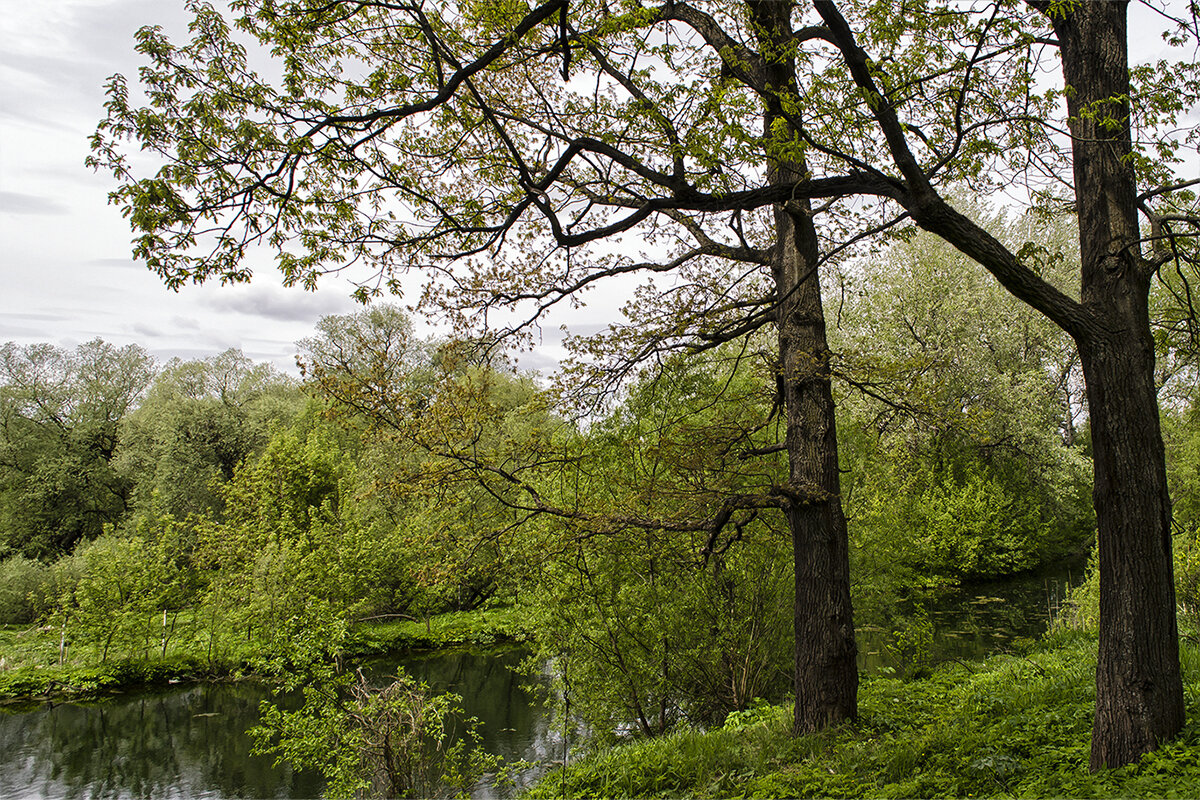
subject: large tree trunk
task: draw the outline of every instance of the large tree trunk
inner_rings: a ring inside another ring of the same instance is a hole
[[[778,241],[774,266],[776,289],[782,299],[778,312],[778,339],[789,470],[789,484],[796,496],[785,511],[792,534],[795,576],[795,709],[794,726],[797,733],[810,732],[857,717],[857,654],[850,593],[847,528],[841,505],[834,405],[831,390],[830,359],[816,265],[816,236],[810,216],[776,209]]]
[[[779,376],[786,426],[790,495],[784,510],[792,533],[795,577],[794,642],[795,733],[806,733],[857,718],[857,655],[849,583],[848,535],[841,503],[835,417],[831,386],[830,360],[817,266],[819,256],[817,235],[807,202],[796,202],[774,207],[776,241],[772,266],[777,302]],[[790,4],[769,1],[749,3],[764,52],[782,53],[791,39]],[[803,163],[782,163],[768,151],[768,180],[774,185],[795,185],[807,172]],[[768,58],[768,84],[783,92],[795,89],[794,63],[788,58]],[[775,124],[784,118],[777,100],[768,100],[764,117],[766,138],[770,140]]]
[[[1126,156],[1131,152],[1125,2],[1077,3],[1070,12],[1051,15],[1060,44],[1071,124],[1082,265],[1082,300],[1095,320],[1076,335],[1087,386],[1095,467],[1094,502],[1097,514],[1100,557],[1100,618],[1097,696],[1090,763],[1092,770],[1129,763],[1181,729],[1185,717],[1178,652],[1171,540],[1171,515],[1154,377],[1154,353],[1147,303],[1151,271],[1140,252],[1134,172]]]

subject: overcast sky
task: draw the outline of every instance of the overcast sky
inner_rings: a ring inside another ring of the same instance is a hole
[[[114,344],[140,343],[160,359],[205,357],[230,347],[240,348],[250,357],[291,369],[295,341],[310,334],[320,316],[356,310],[347,285],[330,279],[317,293],[282,288],[272,268],[261,270],[250,286],[224,287],[215,285],[168,291],[152,273],[130,259],[130,232],[125,220],[105,201],[112,179],[84,168],[88,139],[102,113],[104,79],[113,73],[135,76],[139,60],[133,49],[133,33],[143,24],[160,24],[178,36],[186,29],[181,0],[2,0],[0,64],[0,342],[48,342],[68,348],[98,336]],[[524,366],[545,367],[553,363],[555,347],[522,358]],[[595,309],[572,317],[592,329],[606,309]],[[1139,44],[1149,45],[1158,37],[1148,32]],[[551,325],[546,334],[557,340]]]
[[[87,170],[88,139],[102,113],[104,79],[115,72],[134,76],[138,62],[133,47],[133,32],[143,24],[162,23],[170,30],[183,30],[182,2],[171,0],[4,0],[0,26],[0,209],[0,341],[49,342],[67,348],[96,337],[118,344],[140,343],[160,359],[205,357],[235,346],[251,357],[292,369],[295,340],[311,334],[316,321],[323,315],[355,310],[345,287],[332,284],[316,293],[282,289],[275,275],[264,274],[249,287],[188,287],[176,293],[165,289],[153,274],[130,259],[130,229],[116,208],[106,204],[112,177]]]

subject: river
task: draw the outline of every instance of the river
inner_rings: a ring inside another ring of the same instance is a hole
[[[306,798],[319,796],[323,784],[318,776],[274,766],[272,758],[249,755],[251,741],[245,732],[258,722],[258,704],[270,695],[264,687],[252,683],[187,685],[112,697],[89,704],[54,703],[19,713],[0,713],[0,797],[10,800],[41,798],[48,800],[104,800],[122,798],[194,798],[201,800],[232,798]],[[483,747],[511,761],[522,759],[543,764],[562,757],[562,737],[553,730],[539,691],[527,691],[528,678],[514,672],[524,653],[513,649],[488,652],[456,652],[411,656],[371,664],[379,675],[401,666],[439,691],[450,690],[463,696],[466,712],[482,721]],[[928,646],[930,661],[979,657],[1006,647],[1015,637],[1040,635],[1066,586],[1065,573],[969,587],[932,605],[928,613],[932,628]],[[895,663],[878,630],[860,630],[861,666],[869,672]],[[534,767],[520,776],[525,783],[535,778],[540,770]],[[493,796],[490,786],[479,785],[476,797]]]

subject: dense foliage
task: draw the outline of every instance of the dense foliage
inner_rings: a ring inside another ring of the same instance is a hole
[[[792,583],[789,534],[770,498],[788,488],[771,344],[755,335],[700,354],[670,356],[641,374],[608,412],[574,418],[530,377],[512,372],[486,344],[421,341],[400,311],[384,306],[325,320],[301,346],[301,385],[234,351],[153,371],[147,359],[129,361],[123,410],[112,414],[109,471],[123,482],[123,511],[73,546],[5,560],[0,610],[10,622],[48,621],[61,640],[60,661],[87,654],[101,662],[156,659],[189,647],[208,663],[294,664],[374,620],[427,619],[436,612],[515,604],[544,656],[560,663],[575,709],[602,736],[631,725],[643,734],[663,733],[683,720],[713,725],[759,698],[780,699],[788,692]],[[1014,574],[1090,547],[1086,457],[1072,351],[1056,333],[943,247],[918,236],[843,279],[874,286],[872,293],[850,291],[838,330],[842,449],[860,624],[894,627],[897,603],[964,580]],[[4,396],[10,416],[21,409],[16,379],[9,376]],[[53,350],[9,346],[5,353],[35,361]],[[59,402],[63,408],[90,408],[64,384]],[[62,458],[61,445],[45,438],[39,459]],[[23,499],[0,495],[14,517]],[[118,352],[98,341],[95,353]]]
[[[1095,638],[1071,634],[1050,640],[1025,653],[998,656],[981,663],[948,664],[928,678],[906,681],[880,676],[863,683],[859,722],[824,734],[798,738],[789,736],[785,708],[765,706],[730,718],[722,728],[707,732],[686,730],[665,738],[629,744],[574,763],[569,770],[548,775],[531,793],[531,797],[845,797],[1189,797],[1200,791],[1198,702],[1200,685],[1200,653],[1189,643],[1182,651],[1192,721],[1177,739],[1130,766],[1089,775],[1085,767],[1094,700]]]
[[[41,471],[70,470],[80,456],[42,407],[68,420],[102,419],[107,449],[87,456],[122,496],[98,528],[79,528],[77,496],[40,497],[39,528],[7,527],[8,557],[0,562],[0,613],[6,623],[40,624],[44,658],[99,681],[172,669],[285,676],[311,699],[300,713],[268,709],[262,742],[295,762],[322,766],[346,790],[424,779],[368,754],[370,737],[431,729],[451,717],[449,702],[401,680],[390,688],[357,684],[335,668],[340,654],[388,647],[375,625],[394,619],[417,623],[404,641],[440,641],[434,614],[459,610],[507,607],[560,680],[556,695],[599,741],[657,736],[694,725],[751,730],[765,703],[787,699],[792,648],[790,534],[768,497],[787,488],[771,345],[754,335],[700,353],[671,355],[639,374],[607,409],[582,416],[498,358],[491,342],[425,342],[398,309],[379,307],[325,321],[300,345],[303,380],[298,383],[234,352],[157,369],[136,349],[90,343],[88,353],[110,359],[109,390],[60,367],[54,404],[33,398],[32,364],[85,362],[53,348],[7,346],[4,447]],[[888,630],[894,652],[911,656],[921,647],[921,603],[959,582],[1013,575],[1091,548],[1088,432],[1074,353],[1065,339],[946,249],[918,235],[843,276],[847,293],[836,335],[843,462],[859,623]],[[1164,335],[1164,424],[1176,501],[1178,590],[1187,621],[1200,606],[1194,378],[1185,344]],[[954,682],[944,676],[925,686],[875,681],[864,694],[866,727],[897,698],[934,703]],[[901,774],[898,745],[878,744],[849,788]],[[1028,756],[978,751],[967,760],[1012,786]],[[16,519],[32,496],[15,466],[7,472],[0,512]],[[753,769],[738,784],[843,791]],[[1076,594],[1068,621],[1086,629],[1094,617],[1095,578]],[[945,775],[927,784],[868,784],[881,791],[937,791]],[[441,768],[475,773],[468,752],[457,750]],[[570,777],[582,791],[593,791],[583,767]],[[320,736],[363,745],[318,748]],[[899,741],[915,728],[878,732]],[[434,755],[451,742],[434,736]],[[967,777],[953,791],[978,789]],[[733,790],[719,781],[703,791]]]

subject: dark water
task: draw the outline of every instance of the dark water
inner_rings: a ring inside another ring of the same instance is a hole
[[[32,798],[106,800],[113,798],[307,798],[321,794],[320,777],[273,766],[271,758],[249,756],[251,742],[245,731],[257,723],[259,702],[270,697],[266,688],[247,683],[231,685],[197,685],[116,697],[90,705],[59,704],[21,713],[0,713],[0,799]],[[562,739],[550,726],[549,715],[537,693],[525,690],[529,679],[513,671],[525,654],[513,650],[487,653],[459,652],[370,663],[370,672],[381,677],[401,666],[439,691],[451,690],[463,697],[466,712],[482,720],[483,747],[512,761],[549,762],[561,757]],[[923,645],[928,661],[977,658],[1008,647],[1016,637],[1033,637],[1043,632],[1070,579],[1077,583],[1083,570],[1077,567],[1021,580],[974,585],[915,607],[900,608],[891,623],[911,622],[914,615],[928,619]],[[886,618],[876,627],[859,630],[861,666],[870,672],[899,662]],[[476,796],[494,795],[492,787],[480,785]],[[525,783],[537,777],[536,767],[520,776]]]
[[[972,660],[1008,650],[1019,639],[1035,638],[1043,634],[1061,607],[1068,589],[1081,583],[1085,575],[1085,560],[1078,560],[1053,569],[1014,579],[969,584],[920,601],[903,603],[890,613],[880,613],[857,631],[860,671],[875,672],[882,668],[903,668],[915,655],[922,663],[931,664],[956,660]],[[896,632],[908,628],[908,647],[898,646]]]
[[[273,758],[248,755],[253,741],[244,733],[258,722],[260,701],[271,698],[267,688],[249,683],[205,684],[119,696],[88,705],[57,704],[22,713],[0,713],[0,799],[32,798],[94,800],[124,798],[310,798],[319,796],[324,783],[318,775],[295,772],[285,766],[273,767]],[[439,691],[451,690],[464,697],[465,711],[482,721],[482,746],[508,760],[550,761],[557,741],[549,726],[549,716],[536,692],[527,691],[528,678],[513,671],[524,655],[517,650],[486,653],[464,652],[372,662],[367,669],[380,677],[401,666]],[[490,784],[477,787],[477,796],[495,796]],[[518,776],[526,784],[538,775],[533,769]]]
[[[270,758],[248,756],[252,744],[245,731],[258,721],[258,702],[269,695],[262,686],[240,685],[203,685],[118,697],[90,705],[56,704],[32,712],[0,714],[0,796],[8,800],[19,798],[230,798],[315,797],[322,786],[316,776],[297,774],[285,767],[274,768]]]
[[[527,653],[523,650],[513,649],[488,652],[433,653],[423,656],[382,659],[369,665],[376,674],[392,674],[398,666],[428,685],[437,693],[450,691],[462,697],[465,714],[480,719],[481,746],[486,752],[501,756],[509,765],[522,761],[532,764],[514,776],[517,786],[529,785],[545,770],[544,765],[562,756],[562,732],[551,728],[551,715],[545,704],[548,679],[532,679],[519,668]],[[500,797],[514,793],[507,787],[496,787],[487,778],[475,786],[474,798]]]

